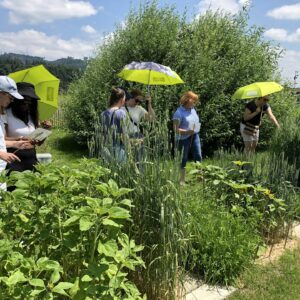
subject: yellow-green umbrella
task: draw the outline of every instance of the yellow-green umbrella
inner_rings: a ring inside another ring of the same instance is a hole
[[[275,82],[257,82],[241,87],[233,94],[232,98],[233,100],[238,99],[249,99],[254,98],[261,97],[277,92],[281,91],[283,88],[281,85]]]
[[[166,66],[152,62],[136,62],[134,61],[124,67],[121,72],[117,74],[120,77],[125,80],[130,81],[136,82],[149,85],[172,85],[184,83],[184,82],[177,73]]]
[[[9,74],[9,76],[17,82],[27,82],[33,84],[35,88],[36,94],[41,98],[38,102],[39,115],[39,119],[43,121],[48,119],[52,117],[55,112],[58,108],[58,92],[60,80],[52,74],[42,65],[38,65],[31,68],[26,69]]]

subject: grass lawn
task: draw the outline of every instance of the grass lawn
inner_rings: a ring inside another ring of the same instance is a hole
[[[72,163],[83,157],[88,157],[88,150],[87,148],[77,144],[73,137],[71,133],[69,133],[65,130],[61,129],[52,129],[52,133],[47,139],[42,146],[37,147],[37,153],[50,153],[52,156],[52,161],[63,165]]]
[[[296,300],[300,299],[300,245],[298,248],[292,251],[287,251],[277,262],[269,264],[265,266],[260,266],[256,265],[245,272],[241,279],[243,283],[244,287],[230,296],[227,300],[255,300]]]

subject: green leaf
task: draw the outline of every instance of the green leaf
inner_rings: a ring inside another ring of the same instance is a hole
[[[93,280],[93,278],[92,278],[88,275],[84,275],[81,279],[82,282],[89,282]]]
[[[132,205],[132,201],[128,199],[125,199],[121,201],[120,204],[123,204],[129,207],[133,207],[135,205]]]
[[[14,285],[20,282],[26,282],[27,280],[23,273],[19,270],[18,270],[15,272],[11,275],[10,275],[6,281],[6,284],[9,285]]]
[[[60,265],[57,261],[51,260],[50,260],[46,257],[42,257],[37,261],[37,265],[39,269],[44,270],[56,270],[60,271],[62,269]]]
[[[88,205],[93,208],[97,208],[99,206],[100,200],[96,198],[89,197],[85,197],[86,200]]]
[[[119,207],[114,207],[110,208],[108,212],[111,218],[120,219],[129,219],[130,216],[129,211],[123,208]]]
[[[110,240],[105,243],[102,243],[101,240],[98,244],[98,248],[97,249],[100,254],[103,254],[110,257],[114,257],[115,256],[117,251],[118,251],[118,246],[115,240]]]
[[[46,289],[42,289],[36,290],[37,289],[33,290],[30,292],[30,296],[32,296],[33,297],[38,295]]]
[[[27,223],[29,220],[24,214],[20,213],[19,212],[18,217],[25,223]]]
[[[60,274],[58,270],[54,270],[52,274],[51,275],[49,282],[53,284],[59,281],[60,277]]]
[[[122,225],[115,222],[115,221],[108,219],[104,219],[102,222],[103,225],[107,225],[119,228],[120,227],[122,227]]]
[[[61,283],[57,283],[59,284],[55,286],[52,290],[52,292],[67,296],[69,295],[64,291],[67,290],[73,287],[74,284],[73,283],[65,282],[59,282]]]
[[[88,231],[94,224],[94,222],[91,222],[88,217],[81,217],[80,220],[80,231]]]
[[[36,278],[38,279],[33,279],[29,280],[29,284],[36,287],[42,287],[44,288],[45,286],[44,281],[41,279]]]
[[[67,227],[68,226],[72,225],[77,222],[77,220],[81,217],[79,216],[73,216],[71,217],[63,223],[63,226]]]

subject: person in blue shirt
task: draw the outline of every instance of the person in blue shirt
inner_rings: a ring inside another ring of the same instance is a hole
[[[126,118],[126,114],[124,110],[120,109],[125,103],[125,93],[123,89],[119,88],[113,88],[110,96],[108,109],[107,109],[101,113],[101,121],[104,135],[108,144],[112,142],[112,145],[106,145],[108,146],[112,146],[113,157],[119,161],[124,161],[126,156],[125,155],[125,142],[124,144],[125,134],[123,128],[123,123]]]
[[[191,150],[193,157],[194,161],[202,161],[202,155],[200,139],[199,135],[200,127],[201,123],[198,115],[194,107],[198,102],[199,98],[198,95],[191,91],[187,91],[180,99],[180,107],[176,111],[172,117],[175,134],[176,142],[179,151],[182,152],[182,159],[180,167],[180,184],[185,184],[185,169],[188,158],[189,153]]]

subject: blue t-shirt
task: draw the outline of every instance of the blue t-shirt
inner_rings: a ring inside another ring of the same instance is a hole
[[[123,122],[126,118],[126,114],[123,110],[119,109],[113,109],[109,108],[101,113],[101,122],[103,129],[103,134],[106,135],[111,132],[112,136],[113,144],[118,144],[122,143],[122,142],[119,135],[123,133]]]
[[[195,109],[193,108],[189,109],[183,108],[185,107],[181,105],[176,111],[173,115],[172,120],[179,120],[179,128],[184,129],[194,129],[192,128],[196,125],[194,124],[200,124],[200,120],[198,115]],[[186,139],[191,135],[184,135],[176,134],[176,139],[178,139],[182,140]]]
[[[109,108],[101,113],[101,122],[103,126],[107,129],[113,127],[115,128],[117,133],[123,133],[122,122],[122,120],[126,118],[126,114],[123,110],[119,109],[113,109]]]

